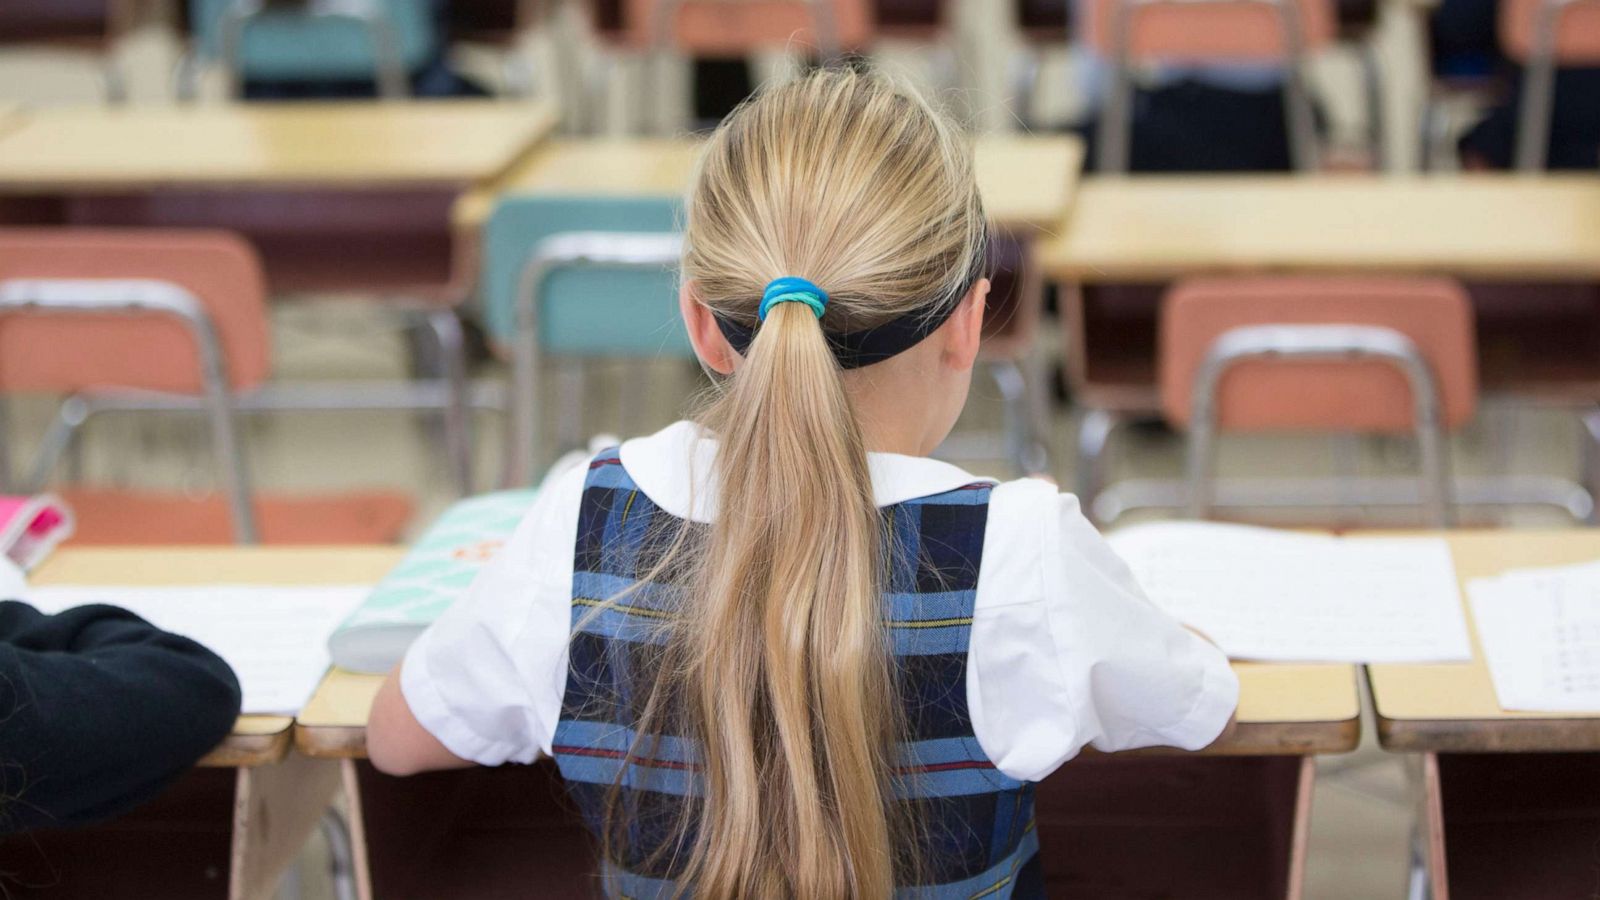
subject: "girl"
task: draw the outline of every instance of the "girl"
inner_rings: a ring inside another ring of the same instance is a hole
[[[1107,751],[1159,744],[1201,748],[1229,723],[1238,687],[1223,655],[1152,607],[1070,498],[1034,479],[997,485],[927,456],[949,433],[964,403],[979,345],[985,297],[985,226],[969,148],[947,122],[916,97],[868,74],[827,70],[766,92],[731,116],[708,142],[688,199],[680,308],[698,355],[722,380],[705,416],[611,450],[555,481],[466,598],[420,638],[377,698],[367,744],[374,765],[394,775],[472,763],[494,765],[552,755],[600,845],[607,892],[614,896],[883,898],[910,886],[937,896],[1029,896],[1041,892],[1031,787],[1088,744]]]

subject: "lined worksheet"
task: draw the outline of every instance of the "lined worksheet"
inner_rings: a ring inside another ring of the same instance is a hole
[[[1559,712],[1600,712],[1600,563],[1554,568],[1515,570],[1494,578],[1473,580],[1469,586],[1469,596],[1478,633],[1500,706],[1508,710]]]
[[[1153,602],[1214,640],[1232,659],[1317,662],[1441,662],[1469,660],[1471,651],[1451,555],[1444,540],[1429,538],[1347,538],[1214,523],[1172,522],[1131,526],[1108,537]]]
[[[329,666],[327,638],[372,589],[364,585],[308,586],[231,585],[199,586],[54,586],[30,588],[26,599],[42,611],[52,613],[89,603],[104,603],[126,608],[161,628],[190,638],[212,649],[232,667],[242,686],[244,714],[298,714]]]

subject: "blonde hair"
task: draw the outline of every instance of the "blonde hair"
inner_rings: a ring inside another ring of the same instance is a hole
[[[967,140],[917,95],[877,75],[828,69],[765,91],[733,113],[708,141],[688,196],[683,273],[697,300],[716,315],[752,328],[766,283],[786,275],[809,279],[830,296],[822,319],[801,303],[776,304],[701,420],[716,437],[717,519],[707,535],[674,542],[657,571],[679,564],[687,586],[639,732],[661,735],[667,708],[678,709],[670,728],[701,746],[701,792],[676,833],[681,889],[703,897],[888,898],[899,874],[915,871],[914,822],[905,821],[893,791],[896,746],[904,730],[882,604],[883,579],[892,554],[874,498],[863,435],[825,332],[856,331],[907,315],[935,314],[960,301],[982,268],[986,234]],[[625,812],[614,801],[608,810],[607,853],[628,833]]]

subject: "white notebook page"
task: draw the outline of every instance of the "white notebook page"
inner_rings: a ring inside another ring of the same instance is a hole
[[[1600,713],[1600,564],[1556,568],[1516,570],[1495,578],[1475,580],[1469,584],[1469,596],[1478,633],[1500,706],[1507,710]]]
[[[1152,601],[1186,624],[1206,634],[1234,659],[1316,662],[1434,662],[1470,660],[1471,652],[1451,555],[1444,540],[1428,538],[1342,538],[1226,524],[1179,522],[1132,526],[1110,535],[1111,546],[1125,559]]]
[[[313,586],[232,585],[135,587],[62,585],[30,588],[27,600],[42,611],[52,613],[89,603],[103,603],[126,608],[161,628],[191,638],[213,650],[231,666],[242,685],[244,714],[298,714],[330,664],[326,645],[330,634],[370,592],[370,585]]]

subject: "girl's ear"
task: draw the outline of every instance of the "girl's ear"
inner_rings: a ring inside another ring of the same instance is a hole
[[[697,300],[695,284],[691,281],[685,281],[680,288],[679,299],[680,311],[694,350],[701,363],[720,375],[730,375],[741,359],[729,344],[719,328],[711,311]]]
[[[990,281],[986,278],[979,278],[962,299],[946,326],[949,330],[945,351],[945,361],[953,368],[964,371],[972,368],[976,361],[981,342],[987,298],[990,290]]]

